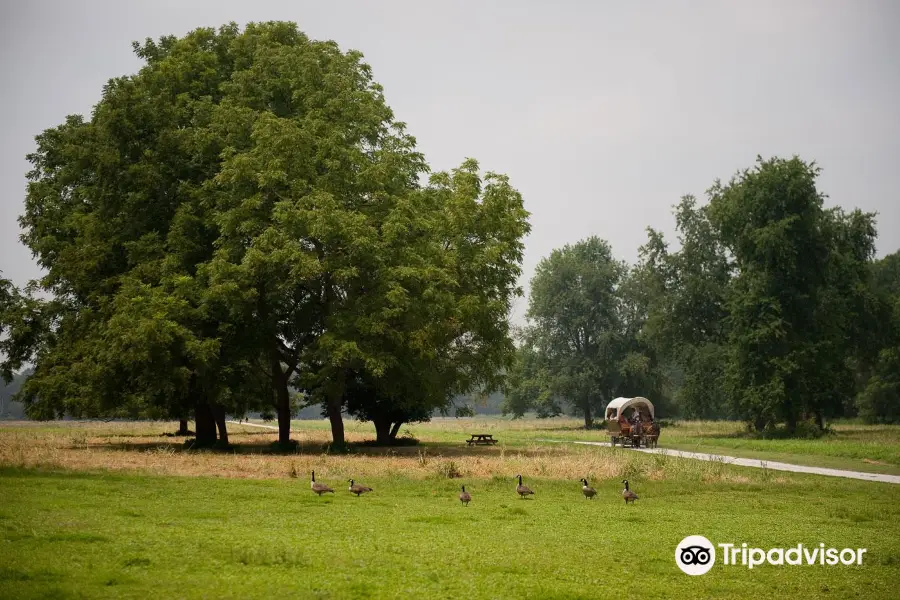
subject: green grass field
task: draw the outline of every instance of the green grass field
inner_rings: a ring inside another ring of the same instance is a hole
[[[276,595],[293,598],[605,598],[739,598],[776,594],[792,598],[893,598],[900,567],[900,486],[768,471],[641,454],[629,450],[537,443],[536,439],[599,434],[534,420],[507,422],[497,419],[468,421],[441,420],[411,429],[425,445],[391,450],[361,449],[348,455],[322,454],[325,431],[319,423],[298,423],[301,453],[286,456],[264,454],[272,433],[236,426],[231,430],[237,453],[186,452],[162,434],[172,424],[70,423],[0,425],[0,598],[264,598]],[[716,565],[706,576],[688,577],[674,564],[675,545],[690,533],[704,535],[715,543],[745,543],[762,548],[819,545],[868,549],[862,566],[763,566],[752,569]],[[501,447],[468,449],[460,445],[461,432],[488,430],[502,439]],[[338,491],[320,498],[309,491],[308,469]],[[356,499],[345,490],[349,476],[375,488],[375,493]],[[521,472],[536,492],[534,499],[517,498],[513,476]],[[641,499],[634,505],[623,505],[621,478],[628,477]],[[583,499],[577,478],[587,475],[599,493],[593,502]],[[819,439],[788,449],[812,457],[821,452]],[[461,483],[474,495],[470,506],[462,507],[456,497]],[[372,434],[349,423],[349,437],[362,439]],[[885,444],[896,453],[896,430],[888,429]],[[786,441],[770,440],[782,452]]]

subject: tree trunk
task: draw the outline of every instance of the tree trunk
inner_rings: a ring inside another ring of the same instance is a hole
[[[344,426],[341,412],[343,404],[343,393],[332,393],[328,401],[327,411],[331,426],[333,445],[340,448],[345,447]]]
[[[796,431],[797,425],[797,415],[791,410],[789,410],[786,423],[788,433],[793,435]]]
[[[176,435],[181,436],[185,436],[189,435],[188,419],[179,419],[179,428]]]
[[[288,385],[290,377],[289,374],[282,371],[281,361],[278,355],[277,349],[272,348],[270,363],[272,383],[276,393],[275,404],[276,412],[278,423],[279,445],[286,447],[291,443],[290,434],[291,413],[290,400]]]
[[[590,404],[586,402],[583,408],[584,413],[585,429],[589,429],[592,427],[593,421]]]
[[[753,425],[756,432],[761,432],[765,429],[766,421],[762,415],[757,415],[753,421]]]
[[[815,420],[816,424],[820,431],[824,431],[825,427],[824,419],[822,412],[818,410],[814,412]]]
[[[391,440],[395,440],[399,431],[399,430],[403,423],[403,421],[397,421],[392,425],[389,435]]]
[[[214,445],[216,441],[216,423],[211,409],[208,403],[204,400],[199,400],[195,406],[196,441],[196,445],[200,447],[208,447]]]
[[[225,417],[225,411],[221,404],[216,403],[212,405],[211,409],[218,431],[220,444],[226,446],[229,444]]]
[[[279,444],[284,445],[290,444],[291,440],[290,436],[291,430],[291,414],[290,397],[287,380],[283,375],[276,381],[276,396],[277,400],[276,409],[278,422],[279,440]]]
[[[390,443],[391,437],[390,435],[391,423],[389,419],[382,417],[383,418],[372,419],[376,430],[376,443],[380,445],[386,445]]]

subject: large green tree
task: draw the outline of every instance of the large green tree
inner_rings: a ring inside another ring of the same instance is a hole
[[[215,439],[215,420],[224,434],[223,377],[219,352],[222,345],[220,316],[206,309],[202,291],[205,286],[197,267],[211,257],[218,227],[211,217],[208,186],[218,172],[224,146],[210,125],[213,108],[223,101],[230,78],[253,62],[248,48],[262,38],[273,44],[278,25],[249,26],[242,34],[234,24],[218,30],[199,29],[180,39],[170,36],[134,47],[146,64],[137,75],[111,79],[88,121],[76,115],[37,137],[37,149],[29,158],[32,164],[22,224],[24,240],[48,274],[39,281],[43,292],[54,299],[43,306],[45,328],[26,352],[37,367],[22,392],[32,415],[46,418],[66,412],[78,415],[114,414],[131,402],[170,409],[177,417],[194,408],[199,438]],[[127,346],[129,360],[114,351]],[[149,335],[129,335],[138,328]]]
[[[454,396],[474,390],[490,391],[500,386],[500,374],[510,364],[513,353],[508,320],[512,299],[522,291],[517,287],[524,239],[529,227],[521,196],[504,176],[488,172],[482,179],[476,162],[469,159],[450,173],[434,173],[428,186],[398,203],[377,232],[371,235],[365,271],[357,268],[345,282],[327,317],[326,333],[314,343],[313,363],[320,366],[307,381],[310,393],[322,397],[329,417],[338,413],[345,403],[351,414],[374,421],[379,441],[391,440],[404,422],[427,419],[434,410],[446,410]],[[339,443],[343,436],[332,418],[334,440]]]
[[[759,429],[783,421],[791,433],[806,415],[815,416],[819,422],[839,410],[841,395],[852,393],[852,373],[847,360],[855,354],[855,333],[864,330],[868,265],[874,249],[874,215],[823,208],[823,197],[816,187],[818,168],[799,159],[773,158],[737,175],[728,184],[716,183],[711,190],[708,215],[718,240],[731,256],[736,274],[727,292],[728,330],[726,376],[726,391],[737,413]]]
[[[246,67],[233,74],[225,88],[226,97],[209,111],[210,134],[221,138],[223,160],[219,172],[205,186],[219,234],[212,258],[200,268],[209,279],[209,297],[227,309],[237,322],[253,323],[243,343],[258,349],[258,367],[270,376],[275,397],[281,443],[288,443],[290,427],[290,386],[303,369],[337,367],[339,375],[328,379],[329,414],[336,440],[343,440],[340,412],[345,361],[378,359],[360,353],[358,319],[368,318],[389,284],[383,280],[385,253],[403,242],[386,237],[384,231],[404,210],[425,166],[411,139],[397,122],[358,52],[343,53],[334,43],[310,41],[292,25],[276,24],[234,50],[245,56]],[[342,326],[352,331],[348,337],[337,331]]]
[[[198,435],[208,431],[212,419],[224,426],[225,400],[242,396],[234,391],[262,358],[270,379],[285,378],[292,351],[276,352],[302,335],[282,336],[274,349],[273,328],[300,327],[315,333],[316,318],[297,317],[309,292],[298,284],[307,281],[300,239],[279,248],[266,219],[291,217],[274,208],[285,180],[306,198],[329,193],[328,184],[345,193],[361,178],[359,171],[401,172],[391,164],[353,162],[346,157],[378,155],[379,123],[390,115],[358,54],[342,54],[333,43],[311,42],[289,22],[193,31],[183,38],[167,37],[134,47],[147,64],[137,75],[111,80],[89,122],[77,117],[39,136],[24,217],[25,240],[48,272],[41,285],[59,301],[40,344],[31,349],[37,367],[24,392],[35,415],[48,416],[65,411],[87,414],[110,412],[128,398],[197,404]],[[266,314],[250,311],[233,297],[245,291]],[[281,424],[285,424],[284,386],[274,386]],[[276,270],[287,263],[290,278]],[[288,145],[292,155],[277,154]]]
[[[48,273],[39,283],[49,302],[16,297],[17,341],[6,368],[31,360],[37,367],[22,393],[33,416],[124,414],[196,415],[198,441],[227,440],[224,415],[270,405],[278,415],[280,442],[289,442],[292,386],[306,393],[306,402],[321,401],[331,422],[335,442],[341,444],[349,381],[360,374],[414,415],[443,404],[452,393],[496,385],[497,374],[511,354],[506,318],[516,286],[527,220],[520,197],[502,175],[479,176],[477,163],[469,160],[451,174],[436,174],[424,189],[418,180],[428,169],[402,123],[397,122],[359,52],[343,52],[332,42],[311,41],[290,22],[198,29],[181,38],[170,36],[134,46],[145,65],[138,74],[110,80],[89,121],[77,116],[39,135],[22,222],[25,241]],[[32,335],[24,325],[33,313],[39,326]],[[429,390],[417,398],[407,392],[423,385]],[[376,416],[380,402],[361,411]]]

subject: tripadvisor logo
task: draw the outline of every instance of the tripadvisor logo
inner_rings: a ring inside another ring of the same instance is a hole
[[[750,569],[767,563],[778,566],[789,565],[793,566],[802,565],[862,565],[863,556],[868,550],[847,548],[839,550],[835,548],[826,548],[824,542],[808,548],[802,544],[789,548],[774,548],[766,550],[750,547],[746,544],[721,543],[717,545],[721,550],[722,564],[728,566],[744,566]],[[676,548],[675,553],[676,563],[683,572],[691,576],[706,574],[716,562],[716,547],[704,536],[692,535],[683,539]]]
[[[678,545],[675,552],[676,563],[682,571],[689,575],[702,575],[709,571],[715,563],[715,549],[712,543],[708,539],[703,536],[697,535],[692,535],[683,539]]]

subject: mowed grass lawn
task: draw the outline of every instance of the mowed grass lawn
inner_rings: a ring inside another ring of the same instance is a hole
[[[266,598],[274,596],[297,598],[586,598],[609,597],[662,598],[741,598],[770,595],[793,598],[895,598],[900,565],[900,497],[895,486],[803,476],[790,483],[713,483],[634,480],[641,499],[634,506],[622,504],[617,481],[596,481],[600,494],[593,502],[583,499],[577,482],[531,478],[536,498],[520,501],[509,478],[466,481],[475,499],[465,508],[456,499],[458,480],[367,479],[376,492],[356,499],[340,481],[332,481],[338,494],[318,498],[303,479],[260,480],[5,470],[0,475],[0,598]],[[688,534],[703,534],[714,542],[745,542],[763,548],[804,544],[868,549],[863,566],[717,567],[702,577],[689,577],[676,568],[673,549]]]
[[[578,431],[574,420],[447,420],[409,428],[423,443],[420,447],[358,448],[350,454],[330,455],[321,450],[328,437],[323,423],[296,422],[300,452],[287,455],[267,454],[273,432],[245,426],[230,426],[235,452],[185,452],[179,439],[160,435],[175,428],[172,423],[21,423],[0,425],[0,598],[264,598],[276,595],[293,598],[624,598],[743,598],[763,595],[796,598],[895,598],[900,566],[900,486],[736,467],[599,447],[541,443],[539,439],[589,439],[602,433]],[[806,546],[868,548],[862,566],[722,566],[720,556],[709,574],[692,578],[680,572],[673,558],[678,541],[694,533],[714,541],[762,548]],[[465,448],[465,433],[485,431],[502,439],[497,447]],[[308,472],[312,469],[338,493],[318,498],[309,489]],[[534,499],[520,500],[514,490],[517,472],[537,491]],[[357,499],[345,489],[350,476],[377,490]],[[642,499],[626,507],[619,494],[626,476]],[[372,437],[369,426],[348,422],[348,438],[356,442]],[[578,478],[587,475],[600,494],[591,502],[582,497]],[[885,430],[886,460],[897,452],[896,429]],[[816,456],[818,439],[800,443],[796,456]],[[456,497],[463,483],[475,499],[463,508]],[[664,431],[672,435],[693,429],[682,424]]]

